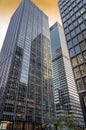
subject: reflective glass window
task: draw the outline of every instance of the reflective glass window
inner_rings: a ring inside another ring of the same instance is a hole
[[[84,58],[85,60],[86,58],[86,50],[83,54]]]
[[[70,34],[67,34],[66,37],[67,41],[71,38]]]
[[[77,86],[78,90],[79,91],[84,89],[84,86],[83,81],[84,80],[80,79],[76,81]]]
[[[78,8],[76,6],[74,9],[74,12],[77,12],[78,10]]]
[[[65,30],[65,33],[68,33],[69,31],[69,29],[67,27]]]
[[[76,47],[75,45],[75,50],[76,54],[80,52],[80,48],[78,44]]]
[[[76,78],[80,76],[80,72],[78,67],[74,69],[74,74]]]
[[[74,27],[78,26],[78,24],[76,20],[73,24],[74,24]]]
[[[86,49],[86,44],[84,40],[81,44],[80,42],[80,46],[82,51]]]
[[[70,49],[70,57],[74,56],[75,54],[74,48]]]
[[[81,31],[82,30],[86,29],[86,27],[84,23],[83,22],[80,26]]]
[[[86,74],[86,65],[84,64],[80,66],[80,71],[82,75]]]
[[[83,14],[83,19],[86,20],[86,13]]]
[[[69,28],[71,30],[73,30],[73,25],[70,25]]]
[[[76,17],[79,17],[80,16],[80,12],[77,12],[76,15]]]
[[[82,17],[81,16],[78,20],[79,23],[82,23],[83,21]]]
[[[84,84],[86,85],[86,77],[82,80],[84,80]]]
[[[82,63],[83,62],[83,58],[82,54],[81,54],[77,56],[78,63]]]
[[[78,41],[76,37],[74,38],[73,39],[73,44],[76,45]]]
[[[72,41],[69,41],[68,44],[68,48],[72,47]]]
[[[74,14],[71,19],[72,19],[73,22],[75,19],[76,19]]]
[[[82,14],[85,12],[85,8],[82,8],[80,11],[81,15]]]
[[[72,59],[72,65],[75,66],[77,65],[77,61],[75,57],[73,58]]]
[[[86,39],[86,30],[84,31],[83,32],[84,39]]]
[[[80,34],[80,28],[78,26],[75,30],[77,35],[79,32]]]
[[[82,34],[80,34],[76,37],[78,37],[79,42],[83,40],[83,38]]]
[[[75,31],[72,31],[71,34],[72,37],[76,36],[75,35]]]

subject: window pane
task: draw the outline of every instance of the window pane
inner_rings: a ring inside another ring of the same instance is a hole
[[[84,39],[86,39],[86,29],[83,33]]]
[[[69,41],[68,44],[68,48],[71,48],[72,46],[72,41]]]
[[[78,63],[82,63],[83,62],[83,58],[82,54],[81,54],[77,56]]]
[[[80,66],[80,71],[82,75],[86,74],[86,64],[85,66],[84,64]]]
[[[78,37],[79,42],[83,40],[83,38],[82,34],[79,34]]]
[[[74,38],[73,39],[73,43],[75,46],[78,42],[78,41],[76,37]]]
[[[70,55],[71,57],[75,55],[75,53],[74,49],[70,49]]]
[[[80,48],[78,44],[76,47],[75,45],[75,50],[76,54],[80,52]]]
[[[77,61],[76,58],[72,58],[72,65],[75,66],[77,65]]]
[[[84,58],[85,60],[86,58],[86,50],[83,54]]]
[[[86,43],[84,42],[83,41],[80,45],[82,51],[86,49]]]
[[[80,72],[78,67],[74,69],[74,73],[75,77],[76,78],[80,76]]]
[[[77,80],[76,82],[78,90],[79,91],[84,89],[84,85],[82,80],[80,79],[81,80]]]

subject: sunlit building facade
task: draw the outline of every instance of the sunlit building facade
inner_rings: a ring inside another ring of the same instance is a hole
[[[84,126],[84,121],[82,111],[81,109],[79,97],[77,92],[76,85],[74,79],[73,73],[69,56],[67,48],[66,41],[63,29],[60,24],[56,22],[50,29],[51,45],[52,51],[52,55],[53,71],[53,77],[54,93],[54,99],[55,103],[56,115],[57,117],[61,117],[59,116],[63,114],[63,113],[68,112],[69,115],[73,115],[76,120],[77,120],[76,125],[83,128]]]
[[[85,121],[85,125],[86,123],[86,0],[59,0],[59,7],[62,20],[64,31],[66,38],[68,48],[70,57],[73,70],[76,83],[77,87],[77,90],[79,94],[81,105]]]
[[[29,0],[23,0],[18,8],[13,15],[11,19],[5,39],[1,52],[0,57],[0,130],[8,128],[8,130],[40,130],[42,129],[42,125],[44,122],[44,116],[49,112],[52,116],[54,113],[54,100],[53,96],[52,75],[51,57],[50,38],[48,22],[48,17]]]

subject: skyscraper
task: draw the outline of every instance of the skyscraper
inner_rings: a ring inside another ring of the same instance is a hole
[[[80,104],[79,98],[76,87],[74,79],[73,73],[69,56],[66,43],[65,37],[63,29],[60,24],[56,22],[50,29],[51,44],[52,52],[53,71],[53,78],[54,90],[55,104],[56,112],[56,116],[58,117],[64,113],[64,112],[68,112],[69,115],[74,115],[74,118],[78,121],[76,125],[80,127],[84,127],[84,121],[82,112]]]
[[[1,123],[0,125],[0,129],[3,129],[3,127],[10,127],[7,129],[26,130],[40,130],[43,122],[44,122],[44,117],[46,113],[49,113],[53,115],[54,111],[53,91],[52,80],[52,76],[51,57],[50,38],[49,34],[48,17],[29,0],[23,0],[18,8],[15,12],[11,19],[6,36],[1,52],[0,57],[0,119]]]
[[[63,25],[66,38],[68,48],[70,56],[72,66],[76,83],[77,87],[77,90],[79,94],[81,105],[82,108],[85,121],[85,125],[86,123],[86,0],[59,0],[59,7],[62,20]]]

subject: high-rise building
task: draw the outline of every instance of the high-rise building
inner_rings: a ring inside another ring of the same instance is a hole
[[[54,100],[53,95],[52,76],[51,55],[49,27],[48,22],[48,17],[29,0],[23,0],[18,8],[15,12],[11,19],[6,36],[1,52],[0,57],[0,123],[0,130],[1,130],[6,127],[9,129],[16,130],[40,130],[43,122],[44,122],[44,117],[46,113],[54,114]]]
[[[60,24],[56,22],[50,29],[51,45],[52,51],[52,55],[53,71],[53,76],[54,92],[54,99],[55,103],[56,115],[58,117],[63,114],[63,113],[68,112],[69,115],[73,115],[76,120],[77,120],[76,125],[83,128],[84,126],[84,121],[82,111],[81,109],[79,97],[77,92],[76,85],[74,79],[73,73],[69,56],[67,48],[66,41],[64,33],[62,26],[58,25]]]
[[[68,48],[71,62],[73,70],[76,83],[77,87],[77,90],[79,94],[81,105],[85,121],[85,125],[86,123],[86,0],[59,0],[59,7],[62,20],[64,31],[66,38]]]

